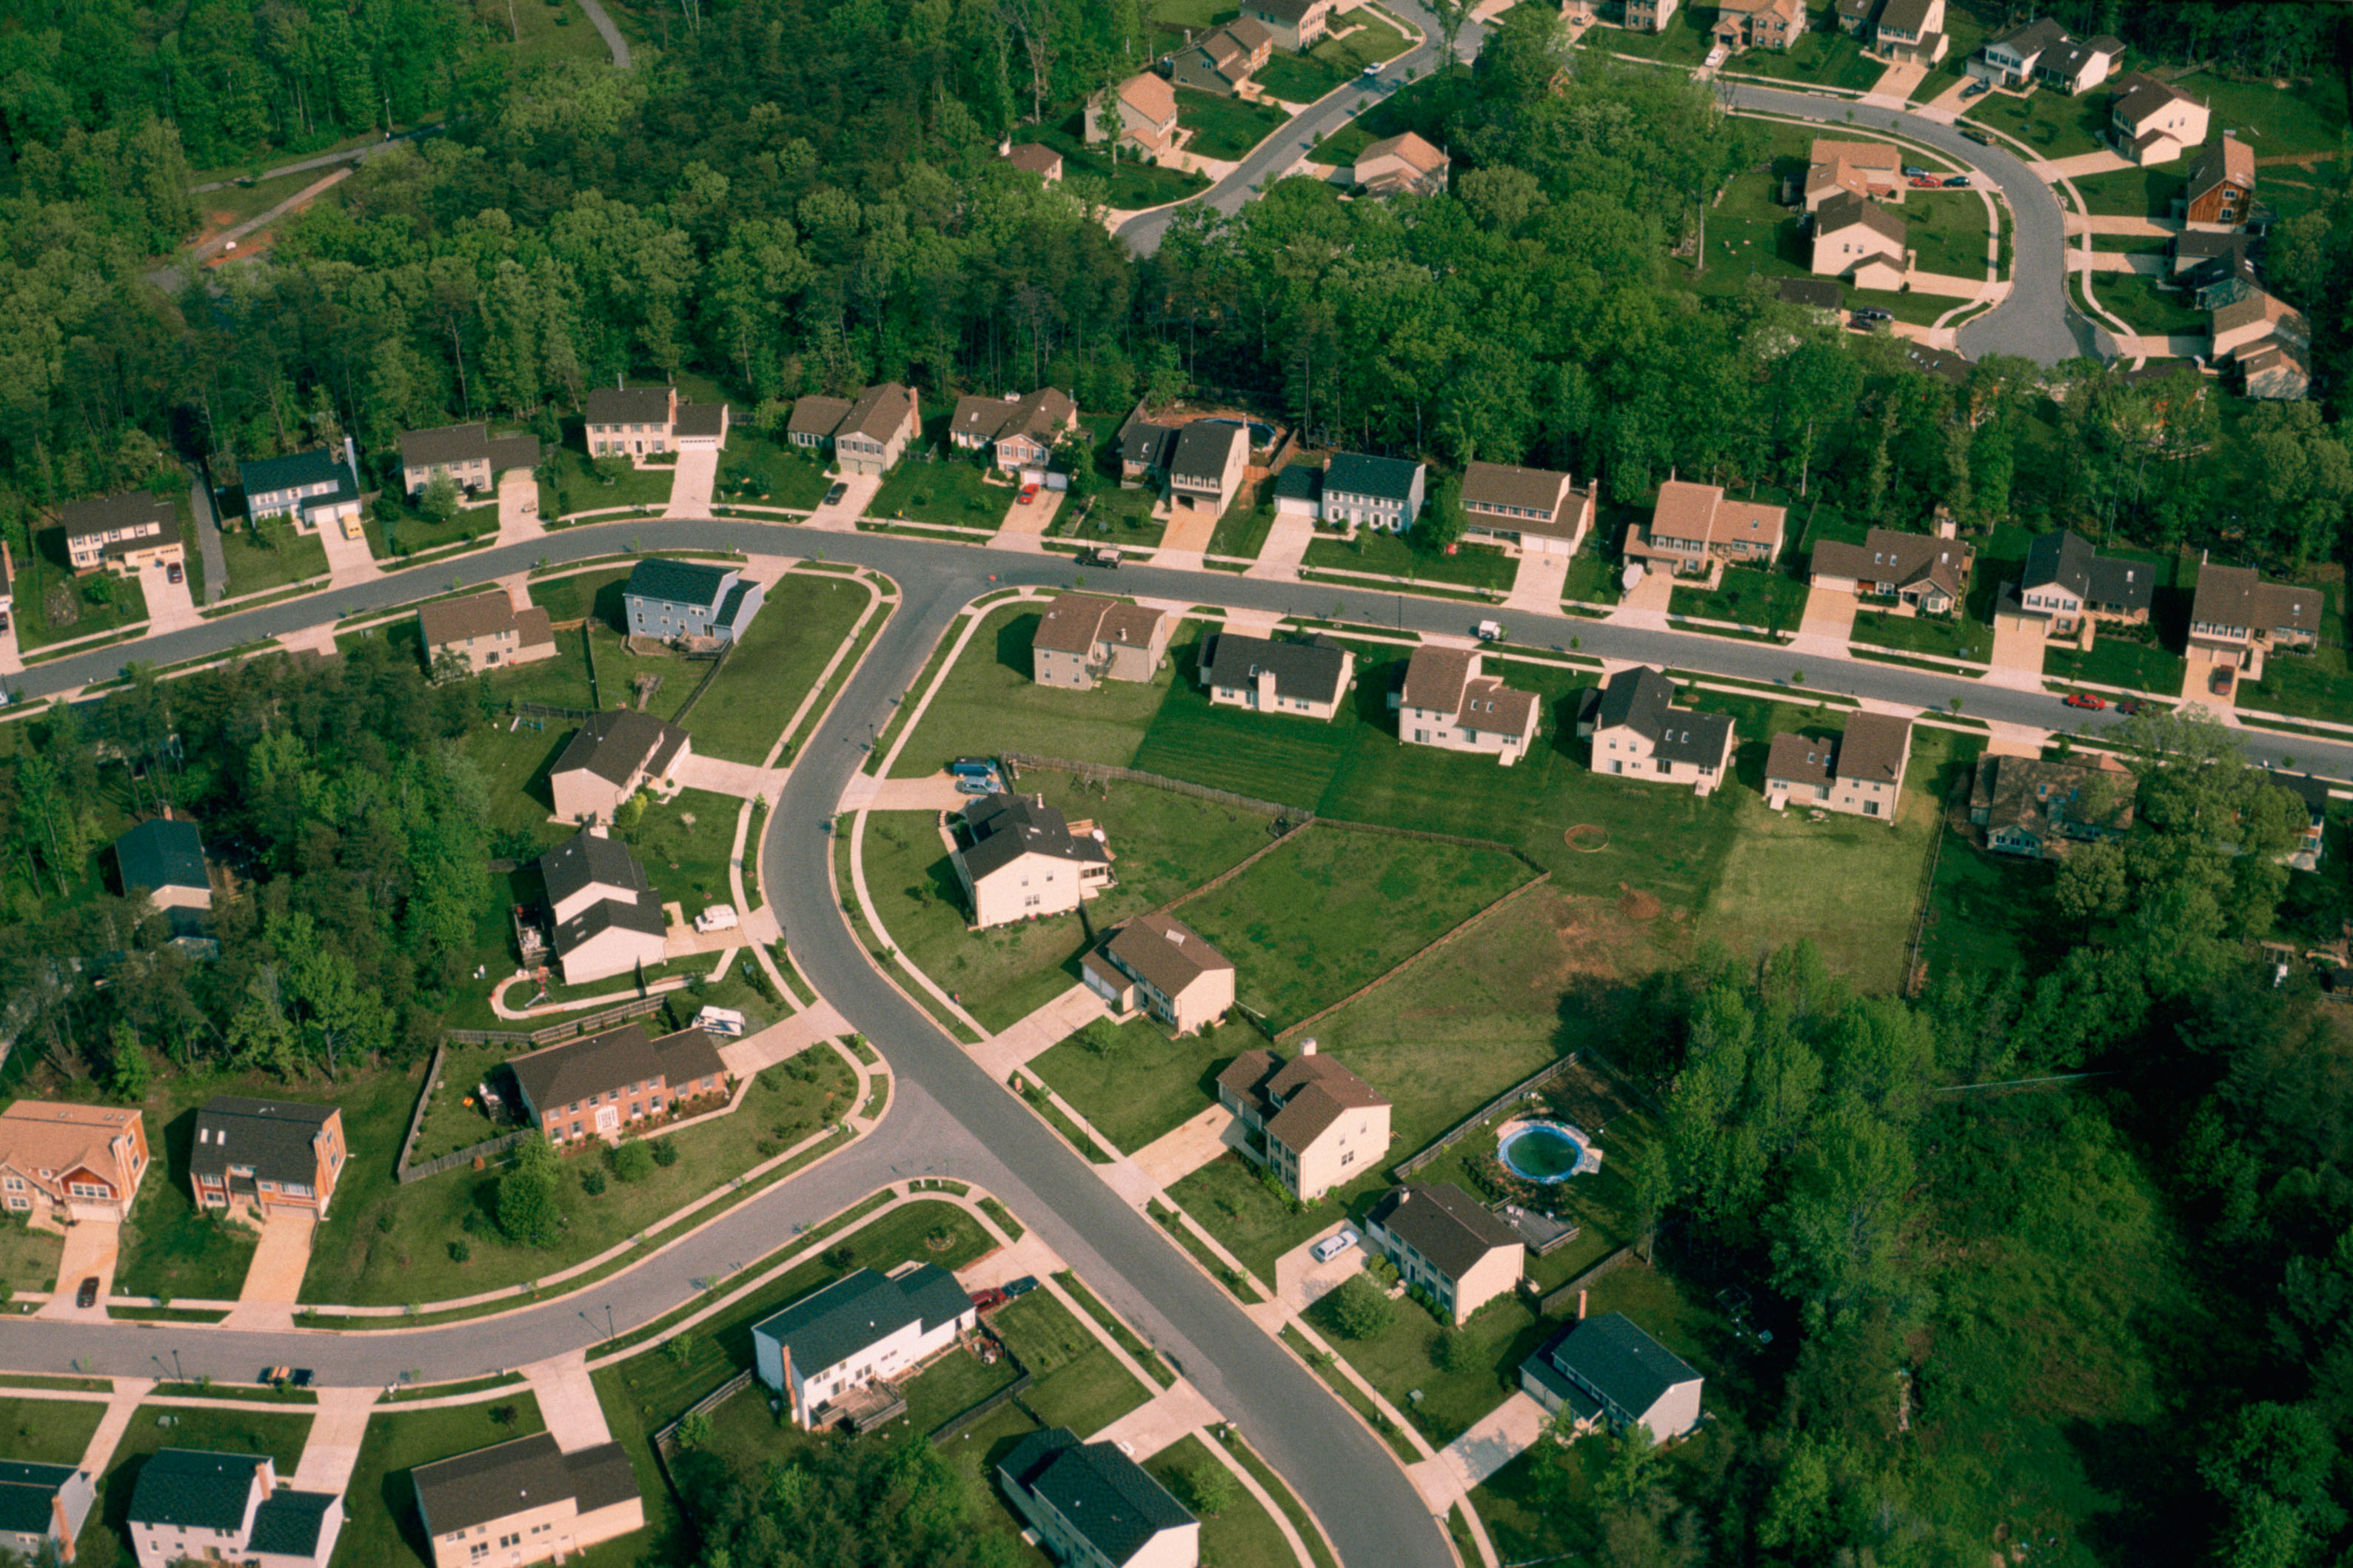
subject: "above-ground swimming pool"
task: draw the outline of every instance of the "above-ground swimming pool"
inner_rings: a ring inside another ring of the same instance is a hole
[[[1579,1131],[1558,1121],[1529,1119],[1505,1127],[1499,1135],[1498,1157],[1507,1169],[1522,1179],[1549,1184],[1599,1168],[1599,1157]]]

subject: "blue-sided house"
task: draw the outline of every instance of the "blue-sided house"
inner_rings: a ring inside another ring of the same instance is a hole
[[[765,599],[764,585],[745,579],[737,569],[707,563],[657,559],[639,562],[625,587],[625,614],[629,634],[668,641],[682,639],[729,645],[741,637]]]

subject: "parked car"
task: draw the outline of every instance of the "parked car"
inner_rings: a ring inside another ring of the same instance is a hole
[[[1970,175],[1965,174],[1947,177],[1942,183],[1943,188],[1965,188],[1971,185],[1972,180]]]
[[[976,1313],[986,1315],[1005,1304],[1009,1298],[1002,1289],[990,1288],[970,1293],[970,1300]]]
[[[2216,696],[2227,696],[2232,693],[2235,679],[2235,669],[2231,666],[2218,665],[2213,668],[2210,681],[2210,691]]]
[[[1017,504],[1028,505],[1033,502],[1042,487],[1034,482],[1023,485],[1017,497]]]
[[[1993,144],[1990,138],[1986,132],[1973,129],[1964,129],[1961,132],[1965,139],[1980,145],[1989,147]]]
[[[1352,1227],[1344,1229],[1316,1244],[1312,1249],[1312,1256],[1317,1263],[1327,1263],[1358,1244],[1361,1238]]]
[[[2127,717],[2137,717],[2148,710],[2147,705],[2135,700],[2126,699],[2118,700],[2116,705],[2116,710],[2120,715]]]
[[[1018,1299],[1038,1289],[1039,1281],[1034,1276],[1023,1276],[1006,1281],[1001,1288],[1008,1299]]]
[[[1964,89],[1960,96],[1964,100],[1984,93],[1989,90],[1990,84],[1985,79],[1975,79]]]
[[[1903,165],[1902,170],[1903,174],[1907,178],[1915,179],[1927,176],[1930,172],[1922,167],[1914,165]]]
[[[1940,188],[1942,182],[1936,177],[1923,174],[1910,178],[1909,184],[1915,188],[1934,189]]]
[[[1893,321],[1892,311],[1877,308],[1857,308],[1851,313],[1855,325],[1866,325],[1873,322]]]
[[[1003,786],[996,763],[982,759],[962,758],[952,763],[950,771],[958,793],[977,795],[1001,793]]]
[[[2073,708],[2090,710],[2104,710],[2107,705],[2105,700],[2094,694],[2083,692],[2069,693],[2063,700],[2064,704]]]
[[[1501,623],[1492,620],[1482,620],[1476,624],[1475,632],[1478,640],[1484,642],[1499,640],[1504,637],[1504,628]]]
[[[821,504],[830,506],[838,504],[847,493],[847,484],[842,482],[837,482],[829,488]]]
[[[100,1286],[100,1278],[92,1276],[82,1280],[77,1290],[75,1303],[78,1308],[86,1309],[93,1307],[97,1301]]]
[[[1120,567],[1123,557],[1121,550],[1114,547],[1097,547],[1082,552],[1079,558],[1082,564],[1094,566],[1108,570],[1116,570]]]

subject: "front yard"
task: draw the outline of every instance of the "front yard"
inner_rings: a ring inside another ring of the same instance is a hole
[[[1057,1092],[1124,1152],[1131,1154],[1215,1103],[1215,1076],[1241,1053],[1265,1046],[1264,1037],[1239,1022],[1182,1038],[1174,1038],[1157,1023],[1141,1017],[1109,1030],[1107,1048],[1097,1052],[1075,1036],[1031,1060],[1027,1070]]]
[[[2134,332],[2150,336],[2187,335],[2205,338],[2211,333],[2211,313],[2196,309],[2193,296],[2187,289],[2158,287],[2161,279],[2146,275],[2104,272],[2097,275],[2091,286],[2100,304],[2127,323]]]
[[[692,739],[695,752],[743,763],[762,763],[781,738],[787,721],[816,685],[820,673],[844,642],[871,597],[864,585],[834,574],[796,570],[783,577],[770,590],[750,628],[682,723]],[[690,682],[678,692],[681,701],[693,687]]]
[[[2182,196],[2186,188],[2185,162],[2152,167],[2131,167],[2073,178],[2073,183],[2091,214],[2170,218],[2174,200]]]
[[[1858,610],[1851,632],[1851,641],[1898,651],[1931,654],[1941,657],[1983,662],[1990,658],[1992,638],[1991,626],[1959,615],[1943,617],[1921,615],[1905,616],[1866,606]]]
[[[325,550],[317,533],[298,531],[284,518],[270,518],[256,525],[240,519],[226,521],[220,531],[227,574],[227,596],[241,596],[326,575],[331,571]]]
[[[1253,79],[1265,92],[1278,99],[1299,104],[1312,103],[1339,87],[1357,79],[1366,67],[1385,62],[1409,49],[1407,37],[1367,5],[1335,17],[1335,29],[1347,29],[1347,37],[1324,39],[1304,55],[1293,55],[1279,47]]]
[[[802,448],[786,447],[740,426],[731,427],[713,488],[713,500],[721,505],[734,502],[802,510],[815,509],[833,481],[828,477],[824,461]]]
[[[1282,127],[1288,116],[1281,107],[1268,102],[1252,102],[1184,88],[1174,89],[1181,124],[1194,132],[1185,150],[1199,157],[1221,161],[1238,161]]]
[[[883,480],[866,513],[879,519],[911,520],[995,531],[1018,492],[1009,483],[990,482],[977,460],[960,453],[924,462],[912,454]]]
[[[2101,135],[2108,121],[2111,92],[2096,89],[2074,99],[2054,90],[2038,89],[2022,98],[1997,90],[1981,95],[1965,113],[1965,119],[2023,141],[2042,159],[2058,159],[2103,150]]]
[[[600,475],[582,445],[582,426],[567,421],[565,444],[553,449],[554,482],[543,477],[538,485],[540,517],[550,522],[573,513],[632,506],[659,509],[668,504],[675,478],[675,464],[638,468],[623,461],[611,479]]]
[[[1824,87],[1861,91],[1870,89],[1886,71],[1885,64],[1864,58],[1859,40],[1838,30],[1833,23],[1825,30],[1830,13],[1818,9],[1811,14],[1810,29],[1786,51],[1755,47],[1729,58],[1721,69],[1727,74],[1746,74]]]
[[[20,651],[27,652],[58,642],[89,637],[148,620],[142,584],[138,579],[102,574],[79,578],[51,560],[37,540],[34,564],[20,567],[21,576],[14,585],[15,622]]]
[[[1988,221],[1983,197],[1971,190],[1931,191],[1914,189],[1899,212],[1906,226],[1907,244],[1916,251],[1915,265],[1919,271],[1978,279],[1986,276]],[[1947,300],[1947,309],[1963,301]]]
[[[1512,586],[1519,563],[1498,547],[1466,543],[1458,544],[1451,554],[1430,546],[1419,530],[1401,535],[1361,527],[1352,542],[1321,533],[1306,551],[1304,564],[1313,567],[1505,591]]]
[[[2122,636],[2096,635],[2093,647],[2087,654],[2057,646],[2046,649],[2043,673],[2052,679],[2120,687],[2169,698],[2179,694],[2187,669],[2184,658],[2152,642],[2143,643]]]
[[[1673,588],[1671,594],[1670,613],[1763,626],[1773,631],[1794,630],[1801,620],[1808,594],[1806,582],[1780,571],[1726,566],[1722,572],[1718,588],[1710,590],[1696,586]]]
[[[1090,146],[1083,139],[1083,111],[1052,126],[1028,125],[1015,132],[1016,142],[1044,143],[1062,157],[1064,182],[1092,182],[1105,205],[1117,210],[1140,210],[1179,200],[1208,187],[1209,181],[1198,174],[1145,163],[1131,153],[1113,158],[1107,145]]]

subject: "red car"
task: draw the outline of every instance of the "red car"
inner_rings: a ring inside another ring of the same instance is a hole
[[[988,1288],[981,1290],[971,1292],[970,1299],[976,1312],[985,1315],[1004,1305],[1009,1298],[1002,1289]]]
[[[1909,183],[1914,187],[1933,189],[1941,187],[1942,182],[1934,176],[1919,175],[1911,177]]]
[[[2066,705],[2080,709],[2103,710],[2108,705],[2105,700],[2094,694],[2078,692],[2068,695],[2063,700]]]
[[[1023,485],[1017,498],[1017,504],[1029,505],[1039,492],[1040,485],[1034,483]]]

